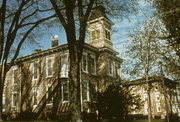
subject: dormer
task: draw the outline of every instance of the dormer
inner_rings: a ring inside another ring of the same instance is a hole
[[[112,49],[113,47],[111,35],[112,35],[112,26],[113,24],[111,20],[110,21],[106,15],[105,10],[106,9],[102,6],[98,6],[94,8],[90,17],[87,23],[88,25],[89,42],[90,45],[97,47],[106,47]]]

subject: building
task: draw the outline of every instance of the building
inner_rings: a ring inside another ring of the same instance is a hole
[[[38,50],[34,53],[17,59],[16,64],[11,68],[7,74],[5,84],[3,96],[3,112],[10,114],[10,118],[16,118],[20,113],[27,112],[32,112],[36,113],[37,118],[42,118],[47,115],[52,114],[56,115],[68,113],[69,109],[68,85],[69,57],[67,44],[58,46],[58,40],[57,36],[53,36],[51,42],[52,40],[52,48],[45,50]],[[113,23],[108,19],[105,13],[105,9],[101,6],[97,6],[99,7],[94,8],[93,12],[87,24],[88,24],[89,42],[84,45],[84,50],[81,65],[81,99],[82,111],[89,112],[89,113],[98,111],[93,110],[88,107],[89,103],[96,102],[96,96],[97,92],[101,92],[105,89],[107,85],[113,81],[120,81],[120,66],[122,62],[121,58],[117,57],[118,53],[113,48],[112,37],[112,27]]]
[[[149,79],[150,93],[151,101],[152,117],[155,118],[160,118],[164,119],[167,114],[167,113],[172,114],[177,114],[180,112],[178,106],[179,100],[178,102],[177,87],[178,83],[166,78],[162,77],[150,77]],[[126,83],[124,83],[124,85],[131,89],[131,93],[135,95],[140,95],[140,96],[142,100],[142,105],[141,109],[136,111],[133,111],[129,114],[136,115],[144,115],[144,116],[148,115],[148,102],[147,83],[145,79],[146,78],[143,78],[141,79],[136,80]]]

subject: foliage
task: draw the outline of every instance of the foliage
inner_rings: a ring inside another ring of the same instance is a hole
[[[179,9],[180,1],[178,0],[170,0],[172,1],[166,0],[147,0],[150,1],[152,4],[156,9],[157,10],[155,15],[159,17],[162,21],[165,26],[165,27],[169,33],[168,34],[168,35],[163,38],[165,39],[169,42],[169,46],[173,46],[175,50],[177,55],[180,57],[180,20],[179,22],[180,14],[180,7]]]
[[[109,86],[103,93],[99,93],[98,99],[98,103],[97,107],[99,112],[99,117],[105,119],[113,119],[111,118],[125,119],[129,113],[130,112],[139,109],[141,106],[140,101],[141,101],[139,96],[137,95],[130,94],[130,90],[127,89],[129,88],[124,87],[121,85],[115,84],[113,84]]]
[[[148,56],[148,66],[149,72],[151,76],[162,75],[163,72],[167,77],[175,79],[178,79],[180,74],[179,70],[180,66],[178,59],[179,59],[175,52],[174,48],[170,47],[166,39],[165,41],[162,37],[168,36],[168,32],[162,22],[156,18],[153,18],[149,20],[142,26],[137,28],[131,32],[129,36],[131,38],[127,41],[131,42],[126,51],[127,55],[129,55],[130,59],[126,62],[124,70],[129,74],[133,76],[144,77],[145,73],[145,68],[147,65],[147,54]],[[161,68],[162,66],[163,71],[162,73]]]

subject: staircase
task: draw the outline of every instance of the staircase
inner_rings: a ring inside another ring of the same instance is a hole
[[[49,87],[47,92],[46,87],[45,87],[41,93],[42,93],[41,97],[42,96],[36,107],[33,109],[33,112],[36,113],[37,119],[41,119],[42,113],[43,115],[43,110],[45,109],[47,100],[50,98],[54,97],[52,96],[57,92],[59,85],[60,87],[59,83],[59,79],[56,75],[52,78],[51,82],[52,80],[52,83],[50,87]],[[48,96],[46,96],[49,91],[48,99],[47,97]],[[50,89],[52,89],[51,91],[50,93]]]

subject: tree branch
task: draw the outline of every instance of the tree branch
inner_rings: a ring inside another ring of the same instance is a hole
[[[8,1],[4,0],[3,0],[2,7],[1,5],[0,12],[0,25],[1,23],[0,28],[0,60],[2,63],[1,59],[2,59],[4,44],[4,31],[5,21],[6,7],[6,2]]]
[[[54,9],[57,14],[57,15],[60,20],[62,24],[65,29],[67,28],[67,24],[61,12],[61,10],[65,9],[66,8],[59,9],[55,1],[56,0],[50,0],[51,3]]]
[[[10,62],[9,68],[16,63],[15,62],[15,61],[18,55],[19,55],[19,51],[20,51],[22,45],[27,37],[32,31],[35,27],[36,27],[41,23],[45,21],[54,17],[55,17],[55,15],[51,15],[53,16],[50,16],[46,18],[44,18],[38,21],[34,24],[35,25],[31,27],[26,33],[20,41],[17,47],[17,49],[11,61]]]

